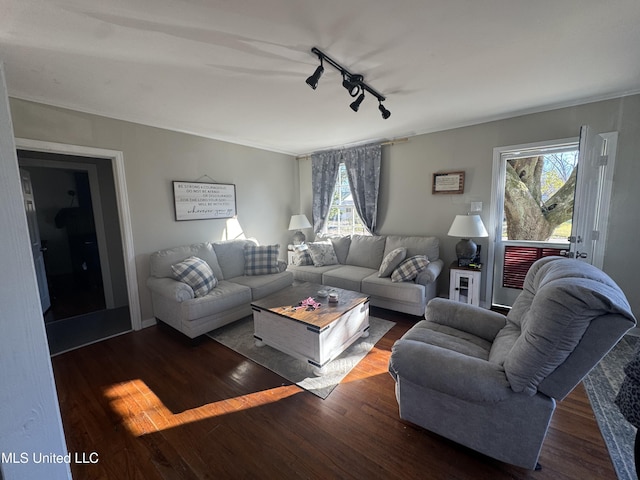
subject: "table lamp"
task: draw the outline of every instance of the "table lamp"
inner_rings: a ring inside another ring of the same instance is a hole
[[[304,243],[306,239],[305,235],[303,234],[301,230],[307,228],[311,228],[312,226],[307,218],[305,214],[295,214],[297,215],[292,215],[289,226],[288,230],[296,230],[293,236],[293,244],[298,245]]]
[[[456,215],[447,236],[460,237],[461,239],[456,246],[456,254],[458,258],[458,266],[467,266],[474,262],[478,249],[477,244],[470,238],[475,237],[488,237],[488,233],[479,215]]]

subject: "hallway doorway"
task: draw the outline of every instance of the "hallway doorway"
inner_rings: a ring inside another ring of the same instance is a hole
[[[104,159],[18,149],[18,159],[21,169],[28,170],[32,182],[47,279],[52,305],[43,313],[51,355],[53,355],[132,330],[119,218],[113,174],[110,163]]]

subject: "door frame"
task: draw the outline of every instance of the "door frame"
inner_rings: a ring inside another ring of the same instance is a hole
[[[504,153],[522,150],[527,150],[546,147],[553,144],[556,145],[579,143],[579,136],[562,139],[496,147],[493,150],[492,184],[491,197],[490,212],[487,230],[489,234],[488,243],[487,262],[485,286],[485,300],[490,307],[493,302],[493,292],[496,240],[502,233],[503,202],[498,201],[501,196],[504,197],[504,192],[506,180],[506,170],[502,168],[502,157]]]
[[[19,166],[30,167],[47,168],[83,171],[88,174],[93,213],[96,232],[96,236],[99,255],[106,308],[111,309],[115,307],[113,292],[105,229],[102,208],[102,203],[99,188],[97,168],[94,164],[87,164],[54,160],[48,160],[24,158],[18,160]],[[27,152],[28,150],[18,149]]]
[[[504,191],[506,179],[506,172],[502,167],[502,154],[519,150],[540,148],[551,145],[558,145],[574,143],[580,144],[580,137],[571,137],[562,139],[536,142],[531,143],[497,147],[493,148],[492,189],[490,215],[487,229],[489,234],[485,291],[485,298],[488,304],[493,304],[493,289],[496,242],[497,236],[502,234],[503,203],[498,202],[499,196],[504,196]],[[597,214],[598,223],[595,227],[600,233],[591,256],[590,263],[599,268],[603,268],[608,226],[608,219],[615,166],[618,132],[595,133],[604,139],[606,160],[600,178],[598,195]]]
[[[126,183],[123,152],[98,148],[20,138],[15,138],[16,149],[92,158],[103,159],[111,162],[114,178],[115,188],[122,242],[130,314],[132,329],[140,330],[142,325],[135,257],[130,211]]]

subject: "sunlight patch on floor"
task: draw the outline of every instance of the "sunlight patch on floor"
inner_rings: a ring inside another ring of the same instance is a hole
[[[300,393],[301,389],[295,385],[283,386],[219,401],[204,405],[178,413],[171,412],[151,389],[140,378],[108,386],[104,390],[104,394],[114,412],[122,418],[123,424],[131,434],[137,437],[198,421],[261,406],[278,401],[296,394]]]

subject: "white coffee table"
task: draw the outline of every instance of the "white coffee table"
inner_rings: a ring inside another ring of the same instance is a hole
[[[326,364],[338,356],[356,340],[369,335],[369,297],[361,293],[309,283],[300,283],[289,287],[264,298],[252,302],[254,325],[254,335],[257,346],[268,345],[312,365],[314,374],[323,375]],[[296,307],[300,302],[310,297],[320,303],[320,307],[314,310]],[[329,303],[328,298],[319,298],[317,292],[324,289],[337,293],[339,303]]]

